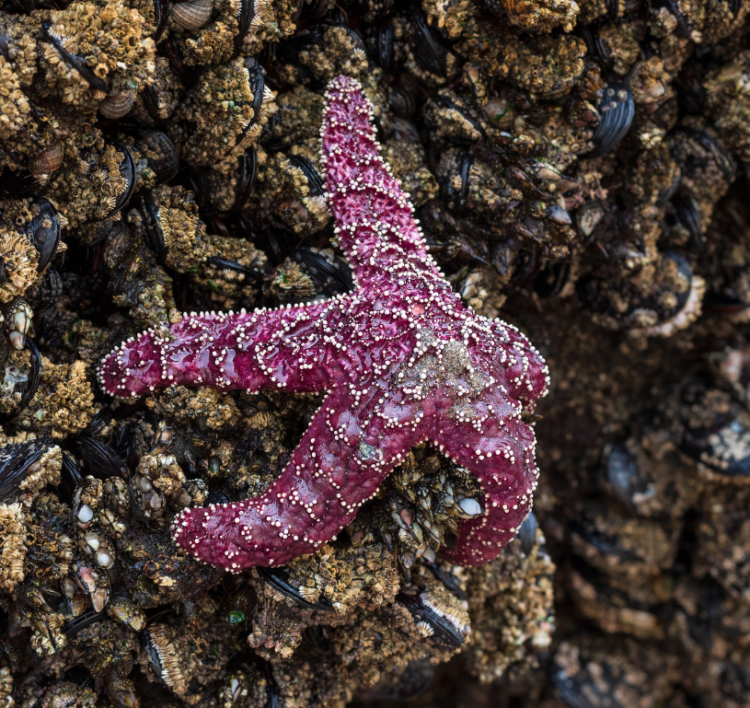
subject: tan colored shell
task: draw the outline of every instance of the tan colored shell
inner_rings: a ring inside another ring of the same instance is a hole
[[[213,10],[213,0],[190,0],[186,2],[173,3],[170,8],[170,16],[175,23],[182,28],[188,30],[196,30],[203,26],[210,18]]]
[[[112,119],[120,118],[128,113],[132,107],[134,102],[135,96],[132,90],[127,89],[122,91],[110,93],[99,106],[99,111],[104,117]]]
[[[49,175],[55,172],[62,164],[64,157],[64,149],[60,143],[54,143],[45,150],[31,160],[28,167],[30,173],[34,175]]]

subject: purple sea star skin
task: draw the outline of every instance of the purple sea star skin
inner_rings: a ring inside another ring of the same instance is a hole
[[[534,434],[521,417],[547,389],[548,373],[542,357],[513,326],[481,317],[466,309],[430,257],[406,195],[380,156],[372,122],[372,108],[355,79],[340,76],[329,84],[321,136],[329,203],[335,216],[337,238],[353,269],[357,290],[325,302],[244,313],[208,313],[185,315],[180,323],[148,331],[128,341],[105,358],[98,373],[104,389],[127,398],[174,385],[211,386],[221,391],[275,389],[296,392],[329,392],[280,477],[262,495],[240,502],[185,510],[174,519],[172,533],[176,543],[201,560],[233,572],[255,565],[278,565],[323,546],[352,521],[361,505],[374,495],[384,479],[414,446],[425,440],[477,476],[485,494],[481,510],[471,502],[465,506],[477,516],[461,522],[458,544],[442,551],[454,563],[472,567],[488,562],[512,539],[530,508],[537,477]]]

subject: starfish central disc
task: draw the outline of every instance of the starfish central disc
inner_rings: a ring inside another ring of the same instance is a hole
[[[479,565],[492,559],[515,534],[529,509],[537,478],[534,433],[520,417],[548,387],[547,368],[536,350],[514,327],[467,311],[429,255],[409,200],[381,157],[372,122],[372,107],[357,81],[341,76],[329,84],[321,135],[328,201],[335,217],[337,238],[355,273],[356,291],[321,303],[239,313],[191,313],[176,324],[148,331],[124,343],[104,359],[98,372],[103,388],[115,395],[130,397],[174,385],[211,386],[221,391],[275,389],[328,394],[281,475],[262,495],[241,502],[189,509],[176,516],[172,528],[174,541],[201,560],[234,572],[252,565],[277,565],[318,548],[341,532],[411,448],[426,440],[478,477],[484,492],[484,503],[472,519],[462,521],[457,545],[442,550],[455,564]]]

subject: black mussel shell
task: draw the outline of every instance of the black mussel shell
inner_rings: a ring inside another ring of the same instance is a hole
[[[156,153],[158,157],[148,159],[148,164],[160,183],[165,183],[171,180],[177,173],[179,169],[179,158],[176,148],[170,139],[164,132],[157,130],[144,130],[137,135],[136,146],[139,152],[145,152]]]
[[[394,52],[394,45],[395,29],[394,22],[392,17],[387,17],[378,26],[374,26],[369,29],[365,36],[366,43],[368,50],[368,56],[373,60],[384,70],[388,72],[393,71],[395,63]]]
[[[232,59],[236,58],[241,50],[243,42],[249,31],[253,19],[255,15],[255,0],[240,0],[238,19],[238,32],[234,39],[234,49]]]
[[[590,159],[602,156],[614,150],[630,129],[635,113],[635,103],[631,92],[625,85],[612,83],[606,86],[598,108],[600,115],[600,120],[592,136],[593,149],[583,157]]]
[[[60,39],[53,35],[50,31],[54,23],[50,21],[43,21],[40,30],[40,40],[52,44],[60,55],[65,64],[79,73],[87,82],[92,89],[108,93],[111,91],[108,83],[102,79],[96,76],[86,64],[85,59],[71,54],[65,49]]]
[[[288,574],[286,570],[282,568],[273,568],[256,566],[256,570],[261,578],[272,587],[283,595],[293,600],[301,606],[310,609],[324,611],[333,611],[334,609],[330,604],[324,603],[311,603],[302,596],[297,588],[290,584]]]
[[[43,454],[47,448],[47,443],[43,440],[35,440],[25,443],[7,445],[0,448],[0,503],[5,503],[15,497],[19,491],[19,485],[25,478],[28,470]]]
[[[154,43],[158,43],[165,29],[169,15],[169,0],[153,0],[154,15],[156,27],[155,31],[152,37]]]
[[[46,198],[42,197],[36,202],[40,213],[32,219],[26,229],[32,243],[39,253],[39,262],[36,270],[40,272],[45,268],[57,251],[61,240],[61,227],[56,209]]]
[[[441,37],[429,27],[423,15],[416,11],[411,17],[411,37],[414,43],[416,60],[424,70],[439,76],[444,76],[447,71],[447,59],[448,49],[443,42]]]
[[[688,233],[690,238],[689,243],[693,251],[702,251],[705,246],[705,242],[698,205],[692,197],[679,194],[672,199],[672,204],[674,208],[674,218]]]
[[[303,265],[306,271],[321,288],[324,295],[330,295],[343,292],[351,292],[354,288],[354,282],[351,268],[342,260],[335,256],[332,262],[319,253],[307,247],[301,247],[294,253],[294,259]]]
[[[696,429],[687,428],[684,432],[680,446],[682,450],[714,471],[728,477],[750,477],[750,431],[734,418],[726,419],[722,416],[718,416],[711,427]]]
[[[454,111],[460,114],[461,118],[471,124],[474,129],[484,138],[486,138],[486,132],[483,125],[479,121],[467,105],[448,95],[439,92],[431,95],[423,109],[423,114],[429,127],[430,122],[429,117],[430,111],[428,103],[432,102],[441,109],[449,111]],[[460,141],[452,141],[457,144]]]
[[[411,118],[416,111],[416,93],[402,86],[392,86],[389,91],[388,96],[388,102],[389,106],[396,116],[407,120]]]
[[[198,78],[196,73],[184,63],[183,54],[174,36],[170,36],[158,45],[160,52],[168,58],[173,69],[183,83],[188,87],[194,86]]]
[[[262,280],[262,275],[256,270],[252,268],[219,256],[211,256],[206,259],[206,264],[223,269],[230,270],[248,275],[257,281]]]
[[[124,208],[129,202],[134,192],[136,181],[136,168],[134,160],[128,147],[122,143],[114,139],[109,138],[104,141],[113,146],[119,152],[123,154],[124,158],[119,167],[121,175],[126,181],[126,187],[117,197],[114,205],[111,209],[99,222],[105,222]]]
[[[147,85],[139,92],[144,106],[149,116],[154,122],[155,124],[159,125],[163,122],[159,112],[157,93],[153,86]]]
[[[643,559],[636,553],[627,549],[622,548],[616,536],[604,533],[597,529],[590,519],[584,515],[573,521],[570,526],[571,534],[578,536],[582,541],[590,546],[599,553],[605,556],[611,556],[630,563],[642,563]]]
[[[95,612],[93,609],[88,611],[64,624],[61,630],[64,635],[69,639],[76,635],[79,632],[89,626],[106,618],[106,611]]]
[[[438,563],[429,563],[425,562],[425,564],[435,577],[438,580],[453,594],[461,600],[467,600],[467,595],[461,587],[460,583],[457,577],[451,572]]]
[[[114,476],[127,480],[130,476],[128,468],[114,449],[90,436],[82,433],[76,440],[76,447],[89,473],[95,477],[102,479]]]
[[[265,82],[265,72],[262,66],[251,57],[245,60],[244,67],[248,70],[249,76],[249,83],[253,98],[251,106],[253,111],[253,115],[247,126],[243,130],[241,135],[244,136],[248,129],[255,125],[258,121],[263,101]]]
[[[525,555],[529,555],[533,549],[536,543],[536,537],[538,526],[538,522],[533,512],[529,512],[524,519],[518,532],[517,537],[521,543],[521,550]]]
[[[244,152],[238,162],[238,177],[235,201],[231,211],[240,211],[247,201],[252,192],[257,175],[258,164],[256,148],[253,146]]]
[[[433,629],[433,637],[443,643],[453,647],[462,647],[464,642],[463,638],[451,621],[439,614],[424,602],[421,595],[415,595],[404,593],[399,593],[395,600],[408,608],[417,622],[424,621]]]
[[[692,269],[687,259],[680,254],[668,253],[664,256],[676,263],[680,274],[690,283],[684,291],[675,294],[672,307],[665,308],[661,298],[664,289],[644,296],[629,279],[616,280],[601,278],[591,275],[583,277],[576,282],[576,292],[582,305],[591,312],[609,317],[616,321],[626,323],[629,316],[637,310],[648,310],[656,313],[659,322],[664,322],[678,313],[685,305],[690,295],[692,278]],[[627,302],[629,306],[625,311],[615,306],[615,302]]]
[[[634,494],[645,491],[646,486],[640,477],[636,458],[632,455],[622,443],[615,443],[610,448],[605,461],[604,469],[607,482],[615,497],[627,507],[634,509],[633,498]]]
[[[8,423],[26,408],[36,393],[40,384],[42,367],[42,360],[41,355],[35,343],[30,337],[26,336],[24,346],[31,354],[31,369],[20,399],[18,410],[15,414],[0,418],[0,425],[4,425]],[[2,484],[2,473],[0,470],[0,489]]]
[[[703,302],[703,308],[705,312],[729,316],[740,314],[750,308],[750,303],[747,302],[734,291],[730,290],[726,291],[713,291],[706,293]]]
[[[325,185],[323,180],[311,161],[305,156],[297,154],[291,154],[287,156],[291,163],[302,171],[307,180],[310,191],[313,196],[325,196]]]
[[[218,489],[214,489],[209,492],[203,505],[203,506],[220,505],[231,503],[232,501],[228,495]]]
[[[167,250],[166,242],[159,221],[158,209],[150,192],[145,192],[138,195],[136,201],[136,206],[142,218],[143,230],[144,237],[147,244],[151,251],[161,260],[166,256]]]
[[[687,127],[678,127],[673,132],[692,141],[700,147],[702,152],[708,153],[718,167],[727,182],[731,182],[735,178],[736,164],[734,160],[719,142],[704,130]],[[692,154],[688,160],[694,164],[680,165],[683,170],[689,172],[692,166],[703,167],[706,158],[700,159],[697,154]],[[677,158],[678,163],[683,162]]]
[[[533,286],[534,290],[540,298],[547,299],[559,296],[565,287],[569,280],[571,271],[571,264],[567,261],[559,261],[561,262],[550,263],[539,270],[534,279]]]

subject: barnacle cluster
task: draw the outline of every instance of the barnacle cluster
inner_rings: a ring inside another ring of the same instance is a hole
[[[183,0],[0,0],[0,699],[5,705],[311,707],[422,696],[422,705],[442,706],[455,699],[452,685],[471,686],[475,705],[522,700],[544,707],[747,706],[750,587],[750,212],[750,37],[748,0],[669,2],[626,0],[411,0]],[[477,513],[483,494],[475,478],[425,443],[414,449],[336,541],[279,569],[256,568],[231,578],[173,546],[168,528],[181,509],[257,496],[280,473],[321,400],[317,397],[175,388],[134,401],[114,402],[99,389],[93,371],[113,345],[145,329],[179,321],[182,312],[267,307],[313,301],[352,290],[353,277],[333,230],[319,156],[324,84],[339,72],[358,78],[373,106],[384,157],[413,201],[432,254],[465,302],[483,315],[511,320],[529,334],[551,366],[551,396],[537,409],[541,477],[535,513],[496,561],[478,570],[453,567],[440,559],[462,520]]]

